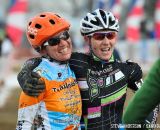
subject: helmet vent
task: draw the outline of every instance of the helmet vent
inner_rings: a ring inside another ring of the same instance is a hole
[[[111,19],[113,18],[109,17],[109,25],[111,26],[115,24],[115,21]]]
[[[104,11],[102,10],[100,10],[100,13],[103,20],[106,25],[106,15]]]
[[[54,14],[58,17],[61,18],[58,14]]]
[[[91,14],[96,16],[98,14],[96,12],[92,12]]]
[[[90,28],[92,28],[92,26],[88,25],[84,23],[83,22],[82,26]]]
[[[36,38],[33,36],[35,35],[30,34],[29,37],[32,39]]]
[[[95,25],[100,26],[101,24],[101,23],[98,17],[95,17],[96,21],[91,20],[90,22]]]
[[[51,19],[49,21],[53,26],[55,23],[55,21]]]
[[[41,14],[40,17],[45,17],[46,15]]]
[[[40,29],[42,26],[40,24],[36,24],[35,27],[36,28]]]
[[[83,19],[87,21],[88,21],[88,17],[87,16]]]

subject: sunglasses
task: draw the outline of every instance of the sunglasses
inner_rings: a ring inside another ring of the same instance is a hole
[[[48,45],[51,46],[55,46],[59,44],[61,39],[64,40],[68,40],[70,36],[68,31],[66,31],[62,33],[58,36],[51,38],[46,42],[42,45],[46,46]]]
[[[115,38],[116,36],[116,32],[99,32],[95,33],[91,35],[89,36],[91,36],[96,40],[103,40],[106,36],[107,38],[107,39],[111,40]]]

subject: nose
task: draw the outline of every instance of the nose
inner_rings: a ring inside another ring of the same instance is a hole
[[[106,37],[102,40],[102,44],[109,44],[110,40]]]
[[[60,39],[60,40],[59,46],[63,46],[68,42],[66,40]]]

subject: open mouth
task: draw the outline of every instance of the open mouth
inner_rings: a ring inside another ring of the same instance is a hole
[[[111,48],[107,47],[109,48],[105,48],[101,49],[102,52],[106,52],[111,51]]]

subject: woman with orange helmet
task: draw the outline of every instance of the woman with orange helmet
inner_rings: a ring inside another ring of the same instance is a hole
[[[81,106],[81,98],[79,88],[76,80],[75,75],[69,66],[67,61],[70,59],[72,50],[72,43],[68,31],[70,24],[66,20],[55,14],[50,12],[44,12],[32,18],[29,22],[27,28],[27,37],[32,47],[38,51],[39,53],[45,55],[40,58],[34,58],[34,62],[32,64],[36,65],[36,67],[32,68],[32,74],[28,70],[28,75],[36,76],[32,79],[32,83],[38,84],[40,86],[45,83],[46,89],[39,96],[35,97],[31,97],[22,92],[20,96],[18,114],[18,120],[16,130],[31,130],[32,126],[38,130],[72,130],[74,129],[79,130],[80,128]],[[36,80],[39,74],[41,76],[41,80]],[[23,82],[28,82],[27,77]],[[30,59],[26,63],[30,62]]]

